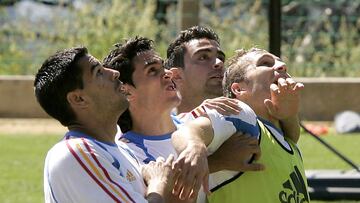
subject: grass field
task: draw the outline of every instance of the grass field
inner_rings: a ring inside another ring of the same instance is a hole
[[[43,163],[47,150],[60,139],[63,135],[48,135],[44,134],[38,135],[22,135],[24,134],[10,135],[0,134],[0,164],[0,199],[2,203],[33,202],[43,202],[43,184],[42,179],[43,167]],[[300,140],[299,145],[303,154],[306,169],[351,169],[342,161],[336,157],[319,143],[313,137],[304,134]],[[360,134],[342,136],[330,135],[322,137],[323,138],[359,165],[360,163]],[[350,203],[350,201],[345,202]]]

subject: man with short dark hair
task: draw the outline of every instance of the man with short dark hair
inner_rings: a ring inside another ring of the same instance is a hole
[[[180,113],[189,112],[201,104],[204,100],[222,96],[222,81],[224,70],[225,55],[220,46],[220,41],[217,34],[212,30],[208,28],[200,26],[195,26],[181,32],[177,37],[169,46],[167,50],[167,60],[166,67],[170,68],[174,73],[174,80],[177,82],[178,88],[182,96],[182,101],[177,108],[177,112]]]
[[[44,172],[44,180],[45,202],[148,202],[164,202],[170,193],[173,181],[172,165],[173,155],[166,160],[160,159],[143,167],[141,175],[139,161],[125,144],[116,145],[114,139],[117,129],[117,121],[120,115],[129,106],[122,90],[122,84],[119,80],[119,72],[108,68],[104,68],[98,60],[87,53],[87,49],[82,46],[61,51],[49,57],[43,64],[36,75],[34,84],[36,98],[44,110],[51,116],[58,120],[69,129],[63,139],[50,149],[46,157]],[[143,178],[147,184],[146,188]]]
[[[201,100],[222,96],[221,86],[224,70],[224,55],[221,50],[218,37],[211,29],[199,26],[195,26],[181,32],[174,41],[169,46],[167,53],[168,60],[166,64],[169,69],[173,71],[173,76],[183,98],[181,103],[178,108],[178,113],[185,113],[190,111],[193,114],[198,115],[191,109],[201,109],[203,105]],[[271,122],[275,121],[276,129],[282,134],[278,135],[284,139],[284,136],[294,142],[297,142],[300,132],[297,116],[299,101],[298,92],[302,89],[302,85],[290,79],[275,78],[271,89],[276,89],[280,91],[270,91],[270,84],[262,83],[260,79],[253,88],[263,86],[263,96],[256,95],[250,88],[246,91],[248,96],[240,100],[251,106],[257,115],[261,117],[266,115],[265,119],[272,118]],[[236,202],[240,201],[237,191],[235,187],[231,188],[232,182],[242,178],[243,171],[237,175],[225,174],[219,176],[213,175],[210,177],[215,177],[217,184],[210,185],[210,188],[213,193],[210,197],[211,202],[224,202],[222,201]],[[218,150],[228,151],[228,155],[231,157],[233,151],[225,149],[230,149],[231,143],[227,142]],[[246,66],[248,61],[245,59],[238,64]],[[242,197],[246,198],[246,187],[245,185]],[[261,202],[266,201],[270,202],[275,199],[262,199]],[[250,84],[255,80],[251,79],[246,81]],[[226,192],[219,195],[220,189]],[[237,75],[242,76],[240,69]],[[262,162],[258,163],[265,163],[266,168],[268,163]],[[262,156],[265,156],[262,148]],[[304,194],[306,200],[307,191]],[[257,65],[252,63],[252,67]],[[210,92],[210,86],[213,86]],[[251,97],[251,100],[245,99]],[[253,92],[255,96],[251,96]],[[291,89],[296,86],[297,88]],[[260,197],[255,195],[254,197]]]

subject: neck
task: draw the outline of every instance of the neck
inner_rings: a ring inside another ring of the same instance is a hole
[[[88,116],[81,116],[77,115],[78,121],[68,126],[68,129],[71,130],[78,131],[86,134],[101,142],[106,142],[115,143],[115,136],[117,132],[117,118],[116,116],[112,118],[94,118],[97,116],[86,115]]]
[[[266,120],[273,124],[276,127],[280,129],[281,129],[280,122],[278,119],[270,115],[267,110],[265,106],[263,107],[265,108],[253,108],[253,109],[257,116],[261,117],[261,118]]]
[[[177,108],[177,113],[186,113],[191,111],[197,107],[201,105],[202,102],[206,99],[212,98],[210,97],[204,97],[200,95],[189,95],[183,94],[185,95],[180,94],[182,95],[182,99],[180,104]]]
[[[133,131],[140,134],[147,135],[153,135],[151,136],[161,135],[165,134],[170,133],[176,130],[176,127],[171,117],[171,110],[161,111],[157,111],[153,109],[137,108],[130,106],[131,117],[133,124],[132,131]]]

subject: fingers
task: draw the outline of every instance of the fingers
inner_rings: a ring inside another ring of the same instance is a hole
[[[172,154],[170,154],[167,159],[165,163],[166,165],[170,165],[171,166],[173,164],[174,160],[174,155]]]
[[[159,156],[156,160],[156,162],[165,162],[165,159],[164,158],[160,156],[160,158]]]
[[[217,98],[204,100],[203,105],[210,109],[214,109],[218,111],[219,113],[224,115],[239,114],[242,109],[239,107],[238,102],[236,99],[232,99],[224,97],[219,97]]]
[[[253,152],[254,160],[259,160],[261,156],[261,150],[259,146],[257,146],[253,148]]]
[[[205,194],[210,195],[211,191],[210,193],[209,182],[209,174],[208,174],[204,177],[203,184],[202,182],[203,189],[205,193]]]
[[[257,163],[251,163],[249,164],[245,164],[243,168],[243,171],[260,171],[265,170],[265,166],[263,164]]]
[[[302,83],[296,83],[296,84],[294,88],[295,91],[302,90],[304,88],[304,84]]]
[[[198,180],[198,178],[196,178],[194,173],[191,171],[189,171],[189,172],[183,180],[185,180],[182,184],[182,189],[179,197],[183,200],[187,199],[190,195],[190,192],[192,192],[193,187],[195,190],[194,186],[198,186],[201,185],[201,180]],[[196,191],[197,194],[199,187]]]
[[[285,79],[283,78],[279,78],[278,81],[278,86],[280,91],[285,91],[288,87],[288,85]]]
[[[272,91],[276,92],[276,87],[278,88],[277,90],[281,92],[286,91],[297,91],[303,89],[304,85],[302,83],[296,82],[292,77],[284,79],[285,78],[279,78],[278,81],[278,85],[274,84],[273,83],[270,87]]]

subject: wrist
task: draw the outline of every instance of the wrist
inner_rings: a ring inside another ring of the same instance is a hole
[[[147,196],[149,196],[151,194],[157,194],[161,196],[162,198],[166,198],[170,193],[170,188],[166,186],[168,185],[166,180],[152,179],[154,180],[149,181],[148,183],[147,192]]]

